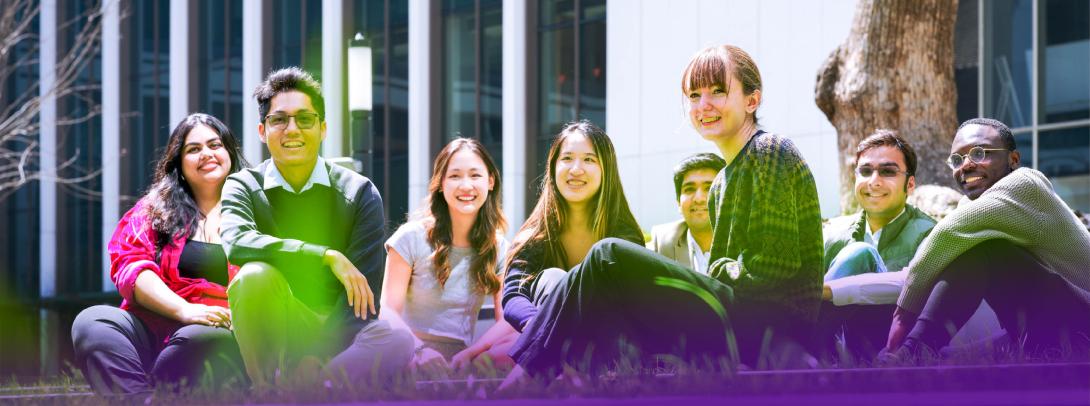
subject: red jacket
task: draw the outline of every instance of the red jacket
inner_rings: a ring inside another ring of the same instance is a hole
[[[188,302],[228,307],[226,288],[218,284],[206,280],[181,277],[178,270],[179,259],[187,238],[176,238],[161,248],[161,254],[156,262],[156,240],[157,234],[152,227],[152,222],[145,209],[143,198],[134,207],[125,214],[119,222],[107,246],[111,264],[111,279],[117,288],[123,299],[121,308],[130,311],[139,317],[149,328],[160,345],[164,345],[166,340],[179,328],[184,325],[177,321],[144,308],[133,299],[135,284],[138,275],[145,270],[153,272],[162,279],[169,288]],[[228,275],[230,281],[238,271],[238,267],[228,264]]]

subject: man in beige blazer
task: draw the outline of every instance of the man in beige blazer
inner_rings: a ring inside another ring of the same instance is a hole
[[[651,240],[647,243],[647,248],[675,261],[684,266],[700,273],[707,274],[709,252],[713,234],[708,209],[708,198],[711,185],[718,174],[725,166],[724,160],[717,155],[710,153],[700,153],[687,158],[677,165],[674,170],[675,193],[683,219],[654,226],[651,231]]]

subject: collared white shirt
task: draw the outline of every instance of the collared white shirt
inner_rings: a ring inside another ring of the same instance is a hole
[[[692,235],[691,230],[686,231],[691,266],[695,272],[707,275],[708,271],[710,252],[703,251]]]
[[[296,192],[283,176],[276,166],[275,161],[270,161],[263,174],[264,178],[262,189],[267,190],[278,187],[284,188],[285,190],[294,194],[301,194],[317,184],[330,187],[330,181],[324,159],[319,156],[311,173],[309,178],[300,190]]]
[[[881,234],[885,227],[885,226],[872,233],[870,229],[869,222],[865,221],[863,225],[865,230],[864,241],[865,242],[877,248],[880,240]],[[901,212],[886,224],[887,225],[893,222],[906,212],[906,208],[903,207]]]

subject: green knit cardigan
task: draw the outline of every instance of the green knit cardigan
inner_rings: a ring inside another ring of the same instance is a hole
[[[789,139],[761,131],[752,138],[746,150],[729,164],[731,175],[725,180],[725,168],[713,183],[709,204],[714,234],[710,255],[709,275],[732,287],[736,300],[754,303],[784,315],[785,320],[814,323],[819,309],[823,270],[823,241],[819,203],[815,181],[805,161]]]

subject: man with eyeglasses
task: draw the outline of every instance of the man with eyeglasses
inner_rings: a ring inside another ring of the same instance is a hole
[[[383,203],[376,187],[366,177],[327,162],[318,155],[326,134],[325,107],[319,84],[307,73],[295,67],[274,71],[254,92],[262,119],[258,126],[259,137],[267,146],[271,158],[257,166],[229,176],[222,191],[222,237],[229,261],[242,267],[227,287],[234,329],[247,372],[255,388],[262,389],[275,384],[305,385],[326,378],[337,384],[360,383],[373,376],[387,377],[403,369],[412,355],[412,339],[408,332],[392,329],[386,321],[377,319],[385,256]]]
[[[879,129],[858,144],[855,156],[855,197],[862,208],[859,212],[831,219],[823,230],[825,248],[823,302],[819,320],[819,353],[834,350],[835,336],[841,335],[851,351],[872,356],[884,345],[889,317],[904,280],[902,269],[909,263],[921,242],[937,223],[920,210],[906,203],[907,197],[915,188],[916,154],[912,146],[891,130]]]
[[[1045,350],[1082,360],[1090,343],[1090,233],[1056,194],[1049,180],[1038,170],[1019,167],[1020,155],[1009,128],[998,120],[978,118],[967,121],[960,126],[953,141],[948,161],[954,179],[965,194],[958,207],[940,222],[925,240],[907,268],[906,284],[898,300],[888,338],[886,352],[879,360],[891,363],[903,362],[923,351],[934,351],[944,347],[985,299],[995,311],[1000,324],[1017,347],[1017,353],[1038,354]]]

